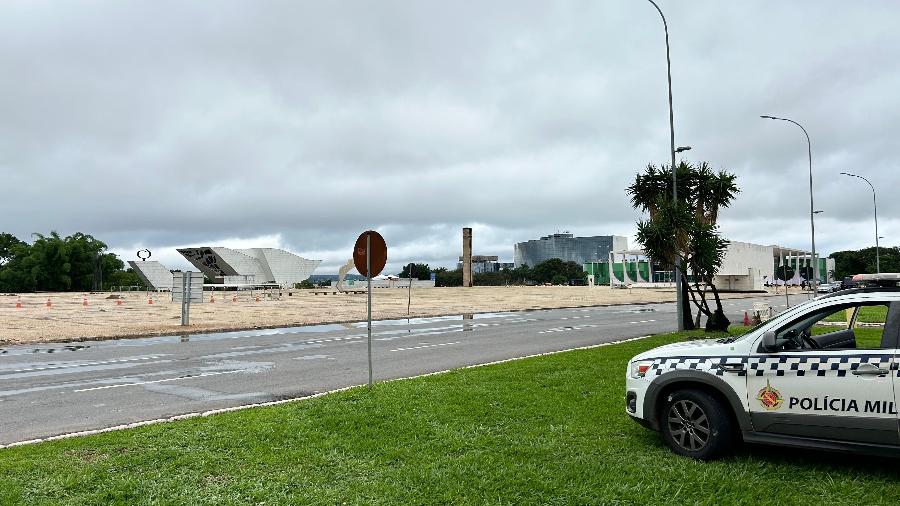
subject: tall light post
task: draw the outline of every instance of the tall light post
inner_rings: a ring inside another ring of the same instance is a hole
[[[812,171],[811,150],[811,143],[807,130],[799,123],[790,119],[765,115],[759,116],[764,119],[778,120],[792,123],[797,126],[802,130],[806,137],[808,148],[809,176],[810,217],[811,231],[811,251],[812,263],[814,263],[812,281],[812,293],[816,294],[818,271],[818,263],[816,259],[814,212],[813,181]]]
[[[673,188],[673,202],[677,207],[677,176],[675,156],[676,152],[675,143],[673,102],[672,97],[672,87],[671,64],[669,38],[667,22],[663,13],[654,0],[647,0],[656,8],[662,19],[664,27],[666,47],[668,88],[668,99],[669,111],[671,164]],[[682,282],[680,272],[680,252],[676,252],[675,271],[675,277],[677,325],[677,329],[680,331],[685,329],[683,308],[684,300],[682,290]]]
[[[861,179],[867,183],[872,190],[873,196],[874,217],[875,225],[876,249],[876,273],[880,275],[880,254],[878,229],[877,212],[876,190],[870,181],[866,178],[862,176],[845,172],[841,172],[840,174]]]

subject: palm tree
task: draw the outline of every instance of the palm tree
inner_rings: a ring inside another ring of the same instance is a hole
[[[650,258],[656,263],[671,269],[677,261],[681,270],[682,280],[698,310],[697,325],[702,314],[707,316],[707,329],[726,330],[729,323],[723,312],[718,292],[712,280],[721,265],[728,242],[719,235],[717,221],[720,209],[729,206],[740,190],[736,184],[736,176],[723,170],[716,172],[705,162],[695,166],[682,161],[678,166],[678,202],[672,202],[671,167],[648,165],[644,172],[636,175],[634,182],[626,190],[634,207],[648,214],[648,219],[637,221],[637,238]],[[712,291],[716,302],[716,310],[711,310],[706,299],[706,290]],[[686,274],[693,273],[693,286]]]

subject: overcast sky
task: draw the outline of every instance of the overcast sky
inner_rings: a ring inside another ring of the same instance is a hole
[[[579,235],[633,235],[638,213],[630,207],[623,190],[639,169],[669,159],[665,50],[661,19],[644,0],[459,2],[417,1],[47,2],[5,0],[0,5],[0,228],[29,241],[31,232],[91,233],[128,261],[144,246],[171,268],[188,266],[173,249],[182,246],[280,247],[323,262],[317,273],[336,272],[360,232],[371,227],[382,232],[389,244],[389,273],[409,260],[453,267],[461,248],[461,227],[474,226],[474,251],[512,261],[513,243],[565,229]],[[743,192],[720,220],[727,239],[809,248],[807,147],[802,132],[791,124],[759,119],[760,113],[790,117],[804,124],[812,139],[818,249],[824,253],[874,244],[871,191],[862,181],[837,175],[844,170],[867,176],[880,191],[880,230],[885,245],[900,245],[897,138],[900,121],[900,2],[794,1],[721,2],[660,0],[671,30],[676,144],[694,146],[686,158],[736,172]]]

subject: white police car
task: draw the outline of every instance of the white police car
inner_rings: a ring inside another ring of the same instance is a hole
[[[898,374],[898,333],[900,329],[900,291],[882,288],[867,288],[834,293],[792,307],[741,336],[669,344],[637,355],[627,364],[626,412],[642,425],[661,432],[666,443],[675,453],[700,459],[711,459],[726,453],[737,441],[841,451],[854,451],[900,457],[900,431],[898,425],[898,405],[900,401],[900,378]]]

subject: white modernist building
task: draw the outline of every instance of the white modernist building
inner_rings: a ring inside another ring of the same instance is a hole
[[[173,273],[159,262],[155,261],[128,261],[128,263],[146,286],[153,290],[162,291],[172,291],[173,285]]]
[[[779,284],[798,285],[802,283],[801,269],[808,269],[813,272],[810,253],[802,250],[774,245],[764,245],[735,241],[729,241],[722,264],[713,280],[718,289],[733,290],[762,290],[766,284]],[[621,250],[610,252],[608,265],[610,284],[614,286],[646,283],[648,279],[643,279],[639,264],[645,264],[649,270],[649,280],[654,279],[654,273],[642,250]],[[820,282],[831,282],[834,268],[834,258],[818,258],[819,270],[815,275]],[[776,269],[786,268],[791,279],[780,280]],[[616,273],[623,270],[623,274]]]
[[[321,260],[310,260],[280,249],[268,248],[233,249],[222,247],[180,248],[176,250],[202,272],[208,278],[225,285],[277,285],[283,287],[290,287],[308,278],[321,262]]]

